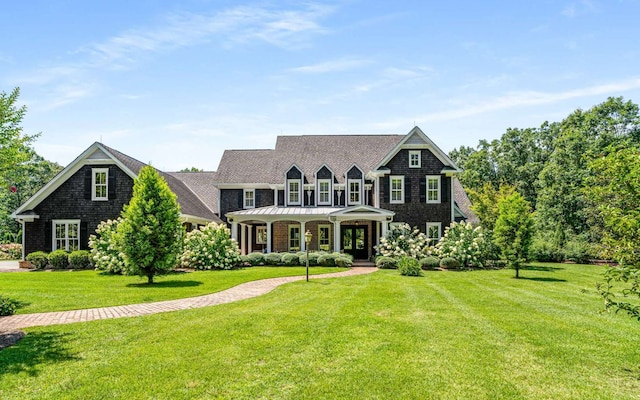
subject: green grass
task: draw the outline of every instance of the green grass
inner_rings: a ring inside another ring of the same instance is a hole
[[[201,271],[185,273],[175,273],[155,278],[155,284],[148,286],[146,277],[110,275],[95,271],[38,271],[19,273],[0,273],[0,293],[18,301],[20,305],[18,314],[100,307],[150,302],[190,297],[217,292],[248,281],[276,277],[305,275],[305,267],[254,267],[229,271]],[[346,270],[338,268],[312,267],[309,274],[331,273]]]
[[[339,398],[350,399],[633,399],[640,394],[640,323],[625,316],[601,313],[602,303],[592,286],[602,273],[601,267],[576,265],[548,264],[520,271],[524,279],[514,280],[512,270],[461,272],[426,272],[423,277],[404,277],[390,269],[368,275],[285,284],[264,296],[226,305],[147,316],[29,329],[26,337],[14,347],[0,351],[0,399],[94,399],[115,398],[138,399],[282,398],[301,399]]]

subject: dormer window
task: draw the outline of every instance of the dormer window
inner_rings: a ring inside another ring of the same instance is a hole
[[[331,179],[318,179],[318,205],[331,205]]]
[[[108,176],[109,168],[92,168],[92,201],[101,201],[108,200]]]
[[[419,150],[413,150],[409,151],[409,167],[412,168],[420,168],[421,166],[421,151]]]
[[[252,189],[245,189],[244,192],[244,208],[247,209],[254,208],[255,206],[255,191]]]
[[[348,205],[357,205],[361,204],[361,180],[353,180],[349,179],[348,182]]]
[[[288,180],[288,205],[301,205],[301,193],[300,195],[301,187],[300,180]]]

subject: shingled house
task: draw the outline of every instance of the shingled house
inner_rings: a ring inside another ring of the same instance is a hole
[[[87,249],[89,235],[94,233],[100,221],[118,218],[124,205],[130,201],[133,191],[133,182],[139,171],[145,164],[103,144],[95,142],[62,171],[14,212],[13,217],[22,224],[23,240],[23,260],[25,255],[35,251],[52,251],[58,249],[68,250]],[[217,198],[217,190],[210,184],[215,173],[167,173],[159,171],[177,197],[181,210],[181,218],[187,230],[194,226],[206,224],[211,221],[222,222],[215,214]]]
[[[224,152],[213,184],[218,190],[218,215],[231,226],[232,235],[238,242],[244,254],[254,251],[276,252],[305,250],[304,233],[308,230],[314,235],[309,250],[339,251],[351,254],[357,259],[369,259],[375,254],[374,246],[385,236],[391,224],[404,222],[423,231],[435,242],[451,222],[469,219],[477,222],[468,207],[469,201],[456,176],[461,171],[450,158],[416,126],[407,135],[335,135],[279,136],[274,149],[260,150],[228,150]]]

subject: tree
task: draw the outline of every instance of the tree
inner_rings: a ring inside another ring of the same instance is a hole
[[[184,168],[177,172],[202,172],[203,170],[195,167],[191,167],[189,168]]]
[[[126,272],[133,275],[147,276],[149,285],[153,283],[153,277],[170,271],[177,265],[178,257],[181,252],[183,230],[179,218],[180,210],[176,195],[170,189],[166,182],[152,166],[145,166],[140,171],[134,183],[132,199],[122,212],[123,221],[119,225],[117,231],[117,238],[118,246],[124,255]]]
[[[529,248],[531,243],[534,231],[534,222],[531,213],[529,203],[517,191],[501,200],[498,205],[499,212],[494,231],[494,239],[501,251],[509,266],[515,269],[515,278],[519,278],[519,272],[521,264],[527,260]]]
[[[15,106],[21,91],[17,87],[8,95],[4,92],[0,92],[0,188],[10,184],[7,178],[8,173],[17,165],[29,160],[31,156],[30,145],[39,134],[33,135],[26,135],[22,133],[21,123],[26,111],[26,106],[19,107]]]
[[[498,205],[501,200],[515,192],[515,187],[508,185],[501,185],[497,190],[491,183],[487,182],[478,190],[468,189],[468,194],[472,204],[470,207],[473,212],[477,215],[483,228],[488,231],[493,231],[499,212]]]

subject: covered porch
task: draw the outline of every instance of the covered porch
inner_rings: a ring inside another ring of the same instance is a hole
[[[242,254],[258,251],[267,253],[274,252],[290,252],[305,251],[304,233],[308,230],[313,234],[309,247],[310,251],[346,252],[353,255],[355,259],[368,259],[375,254],[373,247],[379,244],[380,238],[385,236],[395,213],[391,211],[369,206],[360,205],[348,207],[283,207],[273,206],[237,211],[226,214],[227,220],[231,227],[231,235],[238,243]]]

